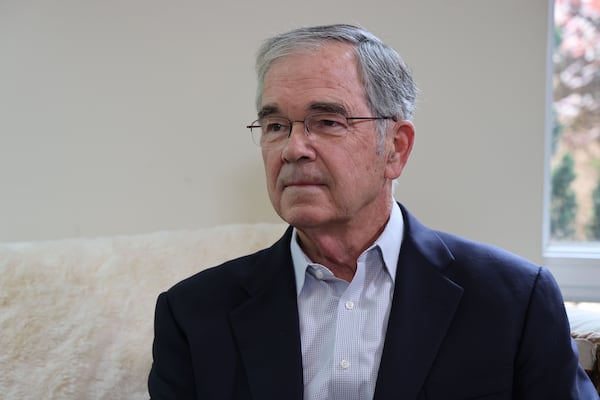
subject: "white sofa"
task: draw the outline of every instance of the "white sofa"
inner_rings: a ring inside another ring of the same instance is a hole
[[[0,244],[0,398],[8,400],[43,399],[69,400],[98,399],[147,399],[147,377],[151,364],[154,306],[158,294],[180,280],[202,269],[270,245],[285,231],[283,224],[256,224],[223,226],[192,231],[168,232],[129,236],[22,243]]]
[[[252,225],[228,225],[191,231],[163,232],[142,235],[36,242],[0,244],[0,398],[8,400],[37,399],[147,399],[146,382],[151,363],[154,306],[158,294],[180,280],[202,269],[270,245],[285,231],[284,224],[256,224]],[[596,326],[596,332],[579,338],[596,346],[586,350],[584,361],[597,368],[597,353],[600,336],[600,314],[591,313],[582,317],[572,316]]]

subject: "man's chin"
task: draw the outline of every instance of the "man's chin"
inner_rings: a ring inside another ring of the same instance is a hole
[[[290,207],[283,209],[279,212],[279,216],[287,223],[299,229],[308,228],[314,228],[326,223],[327,219],[321,210],[311,210],[311,207],[303,206]]]

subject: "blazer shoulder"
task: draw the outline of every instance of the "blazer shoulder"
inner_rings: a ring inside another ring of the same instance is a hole
[[[485,304],[488,306],[504,304],[507,309],[519,310],[526,306],[542,275],[553,279],[549,271],[527,259],[499,247],[466,239],[455,235],[443,232],[436,232],[453,256],[454,260],[446,266],[443,272],[447,277],[465,289],[465,299],[474,300],[481,305]]]
[[[456,263],[477,268],[482,268],[486,265],[488,270],[495,268],[502,272],[509,273],[532,275],[538,275],[540,266],[525,258],[500,247],[467,239],[450,233],[440,231],[436,231],[436,233],[454,256]]]
[[[219,293],[240,285],[240,283],[247,279],[257,262],[268,249],[263,249],[251,254],[238,257],[224,262],[218,265],[209,267],[198,272],[180,281],[167,290],[167,292],[170,297],[176,297],[205,294],[213,298]]]
[[[242,295],[246,296],[259,288],[274,276],[278,275],[278,271],[285,270],[285,266],[292,262],[289,247],[289,238],[291,230],[287,230],[285,235],[270,247],[226,261],[216,266],[209,267],[177,283],[168,290],[167,295],[173,301],[180,299],[184,301],[205,301],[214,304],[220,303],[225,304],[230,300]]]
[[[405,220],[405,240],[414,246],[416,250],[435,265],[442,271],[451,270],[471,270],[476,269],[480,272],[499,272],[532,275],[536,275],[540,267],[524,258],[499,247],[475,241],[450,233],[433,229],[424,225],[400,204]]]

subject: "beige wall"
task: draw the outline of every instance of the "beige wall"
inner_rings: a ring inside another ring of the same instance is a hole
[[[505,247],[540,262],[541,258],[543,193],[545,72],[548,0],[377,1],[293,2],[258,0],[248,2],[152,1],[4,0],[0,4],[0,241],[41,240],[67,237],[139,233],[169,229],[190,229],[223,223],[277,221],[265,193],[259,150],[252,143],[244,126],[255,117],[253,55],[262,38],[299,25],[339,22],[363,24],[401,52],[414,71],[421,93],[416,117],[417,140],[411,161],[398,187],[396,196],[428,225]]]

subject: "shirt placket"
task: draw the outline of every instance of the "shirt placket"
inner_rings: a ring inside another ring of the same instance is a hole
[[[337,307],[337,313],[333,359],[333,368],[330,385],[330,399],[357,400],[361,399],[360,393],[361,377],[364,371],[361,372],[360,357],[360,339],[363,322],[362,311],[359,302],[361,291],[364,285],[365,273],[364,257],[360,257],[357,264],[357,271],[351,283],[341,295]]]

